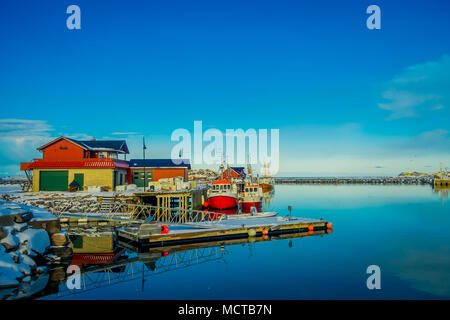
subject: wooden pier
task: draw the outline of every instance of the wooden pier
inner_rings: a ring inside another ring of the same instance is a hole
[[[450,186],[450,178],[435,178],[433,182],[434,187],[443,188],[449,188]]]
[[[321,231],[331,232],[332,225],[324,220],[311,219],[295,217],[271,217],[265,218],[231,219],[213,223],[206,222],[200,223],[189,223],[168,225],[170,231],[166,234],[154,233],[153,234],[141,233],[139,225],[133,226],[126,226],[117,230],[119,239],[125,241],[130,242],[138,246],[144,246],[155,247],[182,244],[203,242],[216,241],[227,239],[233,239],[254,237],[273,236],[289,233],[300,233],[304,232],[312,234]]]
[[[274,178],[276,184],[431,184],[433,180],[429,177],[384,177],[354,178],[351,177],[347,178]]]

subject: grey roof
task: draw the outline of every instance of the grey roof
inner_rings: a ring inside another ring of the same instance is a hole
[[[245,167],[231,167],[229,168],[233,170],[237,173],[241,175],[245,175]]]
[[[115,151],[128,154],[129,152],[125,140],[79,140],[69,139],[78,144],[83,146],[87,149],[91,151]]]
[[[191,167],[189,159],[173,159],[175,160],[169,159],[131,159],[129,162],[129,166],[130,168],[137,167],[184,167],[190,169]],[[178,161],[175,164],[174,161]]]

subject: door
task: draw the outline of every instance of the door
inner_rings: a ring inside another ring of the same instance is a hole
[[[68,191],[68,171],[40,171],[39,188],[40,191]]]
[[[75,175],[74,173],[74,179],[80,186],[80,190],[84,190],[84,174],[80,173],[76,173]]]
[[[145,177],[146,182],[145,184],[146,188],[148,186],[149,182],[153,181],[153,170],[149,169],[145,170],[145,172],[142,170],[137,170],[133,171],[132,179],[132,183],[136,185],[138,187],[143,187],[144,185],[144,175]]]
[[[117,185],[118,181],[118,173],[117,171],[113,171],[113,191],[114,191]]]

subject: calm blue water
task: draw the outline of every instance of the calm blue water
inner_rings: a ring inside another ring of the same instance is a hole
[[[333,233],[328,235],[268,241],[225,246],[222,251],[217,246],[218,259],[182,268],[182,253],[176,254],[181,267],[165,272],[163,266],[147,275],[143,284],[139,271],[147,271],[147,266],[139,262],[134,264],[133,279],[125,277],[126,281],[112,285],[89,290],[82,289],[71,295],[62,295],[67,291],[64,284],[60,284],[61,294],[48,296],[44,299],[272,299],[405,299],[450,298],[450,200],[447,195],[435,192],[428,186],[313,185],[278,186],[270,208],[286,214],[288,205],[293,206],[293,215],[302,217],[323,218],[334,223]],[[366,286],[366,268],[373,263],[381,268],[381,290],[368,290]],[[175,257],[172,253],[156,262],[161,263]],[[116,275],[126,276],[125,270]]]

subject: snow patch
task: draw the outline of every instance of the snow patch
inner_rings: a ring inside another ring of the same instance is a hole
[[[50,246],[50,241],[48,233],[44,230],[40,229],[28,229],[16,235],[20,240],[22,247],[20,251],[21,253],[31,255],[29,256],[34,257],[37,255],[34,251],[38,252],[43,255],[46,249],[46,248]]]

